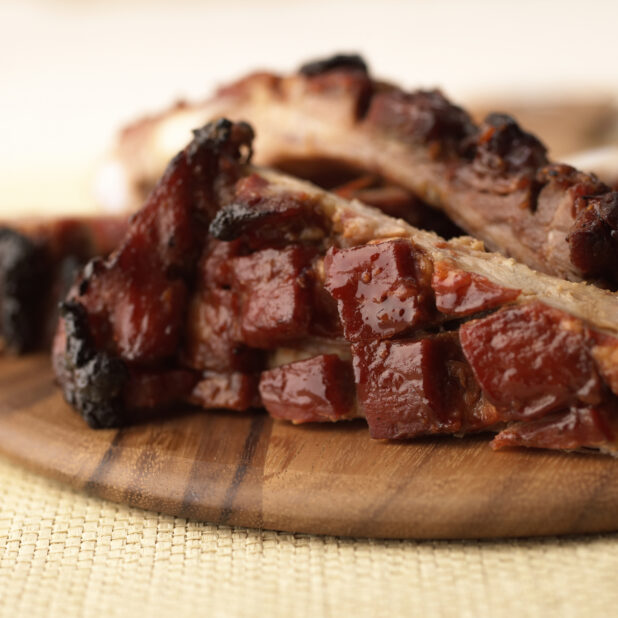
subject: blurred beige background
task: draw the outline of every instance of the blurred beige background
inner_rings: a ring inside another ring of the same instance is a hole
[[[367,57],[375,74],[413,86],[439,86],[458,102],[468,103],[485,99],[609,100],[618,98],[618,38],[615,33],[618,16],[618,3],[603,0],[546,2],[527,0],[505,3],[486,0],[385,1],[371,2],[353,0],[287,2],[280,0],[205,2],[181,0],[172,3],[137,1],[78,2],[1,0],[0,7],[0,216],[61,210],[67,212],[93,208],[92,177],[98,161],[109,145],[118,127],[144,113],[162,108],[177,98],[202,98],[218,84],[256,68],[291,70],[306,59],[339,51],[360,51]]]

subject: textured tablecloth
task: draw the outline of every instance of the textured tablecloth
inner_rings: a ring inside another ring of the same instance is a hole
[[[26,471],[0,458],[0,613],[2,617],[144,616],[180,618],[186,616],[389,616],[595,616],[616,614],[618,606],[618,535],[555,539],[478,542],[385,541],[296,535],[210,525],[138,510],[89,497]]]

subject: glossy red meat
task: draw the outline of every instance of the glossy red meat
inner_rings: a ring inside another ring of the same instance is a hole
[[[454,433],[479,429],[493,425],[498,419],[494,409],[485,402],[478,386],[464,360],[454,332],[441,335],[429,336],[419,340],[405,340],[359,343],[352,346],[355,377],[360,407],[367,419],[371,437],[395,439],[438,433]]]
[[[233,284],[234,275],[232,258],[242,255],[246,252],[241,240],[225,242],[209,237],[206,249],[203,254],[197,275],[198,281],[198,287],[204,288],[225,287],[229,288]]]
[[[295,423],[333,421],[351,417],[355,410],[354,379],[350,363],[342,360],[337,355],[328,354],[297,362],[263,372],[259,387],[262,403],[272,417],[294,421]]]
[[[524,419],[537,416],[581,402],[590,405],[599,404],[602,398],[602,385],[590,350],[586,332],[579,320],[539,302],[534,302],[505,309],[485,318],[471,321],[461,326],[460,337],[464,353],[488,399],[501,409],[505,420]]]
[[[233,262],[234,278],[234,288],[240,292],[242,302],[240,330],[243,342],[252,347],[269,349],[301,338],[307,334],[311,317],[309,285],[306,272],[313,254],[305,249],[293,246],[282,250],[265,249],[246,256],[235,258]]]
[[[371,245],[361,246],[343,250],[331,248],[324,259],[325,287],[337,301],[339,314],[343,326],[345,338],[352,342],[388,338],[404,333],[425,320],[432,315],[430,285],[430,266],[420,252],[414,249],[408,240],[394,240]]]
[[[208,245],[200,262],[197,274],[196,287],[188,307],[182,354],[183,362],[194,369],[218,372],[233,371],[258,371],[261,367],[261,352],[249,348],[242,342],[241,325],[241,300],[237,292],[231,289],[234,277],[233,258],[239,255],[241,248],[237,240],[227,243],[209,238]]]
[[[179,160],[176,166],[170,167],[166,181],[161,183],[142,210],[135,215],[124,241],[109,263],[97,263],[87,270],[77,298],[91,316],[91,329],[98,347],[109,349],[110,345],[123,359],[140,364],[151,364],[174,354],[177,350],[187,296],[186,283],[177,275],[190,267],[190,260],[194,259],[196,230],[192,215],[192,203],[189,197],[190,188],[185,180],[188,172],[185,160]],[[104,333],[97,329],[98,315],[105,324]]]
[[[352,233],[339,235],[322,218],[331,200],[285,182],[271,184],[248,169],[240,153],[251,149],[251,129],[222,120],[197,132],[195,140],[178,155],[143,210],[136,215],[121,246],[107,260],[89,264],[62,308],[62,320],[54,349],[54,366],[66,397],[93,426],[110,427],[131,422],[133,411],[160,407],[180,400],[208,408],[246,409],[264,404],[273,416],[299,422],[337,420],[365,415],[373,438],[411,438],[419,435],[501,429],[511,420],[525,420],[501,432],[494,445],[523,443],[561,448],[606,444],[614,438],[602,419],[616,416],[614,397],[602,381],[615,390],[616,341],[594,333],[578,319],[537,302],[510,306],[488,317],[464,324],[459,332],[431,332],[460,326],[462,320],[451,319],[491,310],[518,299],[519,291],[503,288],[478,275],[453,268],[448,259],[435,265],[429,255],[465,255],[465,245],[433,241],[422,251],[411,240],[397,239],[343,249],[332,246],[362,241]],[[505,118],[498,118],[473,150],[465,118],[435,93],[417,97],[419,113],[406,116],[409,140],[430,144],[441,141],[442,132],[458,134],[441,154],[468,153],[489,175],[489,187],[504,170],[521,171],[530,191],[535,183],[526,174],[538,165],[533,143]],[[260,373],[266,362],[312,357]],[[332,217],[361,216],[342,206]],[[562,292],[564,284],[547,282],[549,294]],[[395,107],[406,102],[396,97],[390,101]],[[351,349],[353,362],[341,360]],[[522,282],[531,296],[535,287]]]
[[[167,278],[160,268],[156,258],[136,264],[126,273],[116,270],[111,270],[87,280],[87,294],[77,296],[77,300],[88,310],[92,334],[99,348],[114,351],[128,361],[143,364],[152,364],[175,353],[178,345],[187,297],[187,288],[181,280]]]
[[[261,358],[260,352],[249,348],[243,344],[240,326],[240,299],[232,290],[215,288],[203,290],[200,294],[194,296],[190,303],[186,319],[187,325],[183,355],[184,362],[194,369],[220,372],[229,371],[250,371],[259,369]]]
[[[521,446],[528,447],[573,450],[583,447],[601,447],[614,441],[616,437],[612,428],[610,418],[617,413],[615,404],[613,407],[574,407],[563,413],[554,413],[542,418],[526,422],[515,423],[498,434],[491,443],[492,448],[497,449],[505,447]]]
[[[520,294],[519,290],[506,288],[498,285],[480,275],[455,268],[444,262],[435,262],[432,280],[432,285],[435,295],[436,307],[440,312],[450,316],[465,316],[495,308],[515,300]]]

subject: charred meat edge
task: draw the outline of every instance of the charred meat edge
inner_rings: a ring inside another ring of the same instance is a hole
[[[175,302],[174,294],[192,287],[197,254],[197,239],[207,235],[208,225],[217,210],[217,205],[238,177],[242,164],[250,160],[253,131],[248,125],[222,119],[195,132],[194,140],[173,159],[159,185],[141,210],[133,216],[126,237],[106,261],[96,257],[83,269],[63,305],[52,351],[54,369],[66,400],[78,409],[92,427],[113,427],[130,421],[125,411],[127,389],[136,373],[121,356],[102,349],[111,335],[106,331],[98,332],[92,326],[98,321],[92,317],[80,299],[88,296],[101,273],[111,271],[136,278],[133,290],[139,298],[142,288],[152,288],[154,279],[161,287],[162,296],[146,310],[151,319],[161,313],[170,319],[164,312],[166,301]],[[170,396],[168,385],[147,371],[151,367],[146,367],[146,379],[160,397]],[[161,359],[160,350],[147,338],[141,344],[151,346],[152,364],[171,362],[175,348]],[[189,371],[181,370],[177,386],[193,385],[195,381]],[[163,330],[162,339],[169,344],[171,324],[159,324]],[[184,314],[178,312],[174,314],[177,332]],[[108,294],[107,286],[103,286],[102,294]],[[154,237],[159,246],[151,245]]]

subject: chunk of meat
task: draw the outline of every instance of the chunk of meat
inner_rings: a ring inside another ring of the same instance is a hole
[[[240,323],[240,328],[242,341],[252,347],[269,349],[301,338],[307,334],[311,317],[309,299],[309,282],[305,271],[309,266],[312,255],[301,247],[289,247],[283,250],[265,249],[246,256],[235,258],[233,264],[235,286],[239,290],[242,304]]]
[[[101,317],[91,323],[94,338],[100,346],[104,344],[132,363],[152,364],[173,355],[177,351],[187,300],[187,281],[199,255],[198,239],[207,233],[207,225],[200,222],[216,210],[216,199],[210,186],[199,182],[198,170],[204,175],[221,166],[221,176],[228,172],[212,154],[226,138],[232,128],[229,124],[210,127],[173,160],[162,181],[141,210],[136,215],[122,244],[107,263],[96,263],[86,272],[78,290],[77,299],[91,315]],[[106,327],[100,330],[95,327],[102,321]],[[248,139],[250,134],[246,128],[242,139]]]
[[[189,304],[185,322],[183,363],[196,370],[218,372],[250,372],[259,371],[263,364],[263,356],[261,352],[250,348],[243,343],[241,329],[241,299],[237,291],[230,289],[234,281],[233,259],[241,254],[243,249],[238,241],[226,243],[210,238],[199,264],[196,279],[195,289]]]
[[[567,450],[577,450],[583,447],[590,448],[600,448],[610,450],[616,450],[616,435],[611,420],[616,418],[616,410],[614,405],[613,408],[603,407],[598,408],[590,407],[573,407],[565,412],[554,413],[539,419],[525,422],[515,423],[499,433],[491,443],[492,448],[497,449],[519,446],[539,448],[547,448]]]
[[[562,312],[537,302],[507,308],[485,318],[465,323],[460,330],[461,343],[466,357],[483,389],[491,401],[502,410],[506,420],[531,418],[578,403],[597,405],[602,401],[602,384],[590,350],[591,343],[582,322]]]
[[[492,282],[483,276],[454,268],[443,262],[437,262],[434,266],[434,270],[432,278],[432,286],[435,296],[436,307],[442,313],[449,316],[466,316],[498,307],[513,301],[519,296],[520,290],[502,287]]]
[[[450,333],[441,335],[425,337],[419,340],[375,341],[367,343],[357,343],[352,346],[355,376],[360,407],[367,419],[370,435],[374,438],[398,439],[438,433],[456,433],[479,430],[490,427],[500,420],[494,408],[486,402],[461,352],[456,333]]]
[[[244,254],[244,248],[240,240],[228,242],[224,242],[214,238],[209,237],[200,262],[197,275],[198,282],[198,289],[217,288],[230,288],[233,282],[233,258]]]
[[[324,261],[325,287],[337,301],[339,313],[346,339],[354,341],[389,338],[410,330],[427,319],[432,311],[432,299],[427,281],[430,276],[430,266],[419,251],[415,251],[409,241],[400,240],[340,250],[333,248],[328,252]]]
[[[450,103],[439,90],[407,92],[394,88],[386,88],[374,93],[367,111],[366,122],[389,137],[405,144],[428,147],[430,158],[455,157],[463,153],[465,141],[476,136],[477,130],[468,114],[461,108]]]
[[[266,409],[273,417],[292,421],[298,423],[328,421],[335,421],[355,416],[355,396],[354,381],[351,364],[332,354],[325,354],[316,357],[281,366],[262,373],[259,387],[262,403]]]
[[[616,268],[616,257],[618,253],[618,192],[614,191],[610,193],[605,193],[600,196],[582,196],[581,200],[585,205],[581,205],[574,225],[571,229],[567,238],[569,245],[571,261],[576,264],[591,277],[606,277],[608,273],[613,273]],[[615,275],[611,276],[612,283],[616,282]]]
[[[132,416],[126,393],[131,393],[131,401],[150,402],[158,408],[160,403],[148,396],[149,384],[144,385],[144,394],[138,395],[134,377],[144,370],[179,370],[184,319],[190,298],[189,291],[192,285],[210,220],[216,211],[220,200],[231,197],[230,189],[244,172],[242,151],[251,148],[252,130],[245,124],[222,120],[196,132],[195,138],[171,163],[165,175],[142,209],[135,215],[121,244],[107,260],[96,260],[87,265],[69,295],[54,343],[53,363],[66,399],[80,410],[88,422],[95,427],[121,425]],[[175,392],[179,400],[186,401],[192,386],[187,379],[183,384],[187,389],[186,393]]]
[[[262,356],[259,351],[251,349],[243,343],[240,319],[240,297],[231,290],[214,288],[205,290],[193,297],[189,306],[186,322],[184,363],[195,369],[219,372],[234,371],[258,371],[262,364]]]

